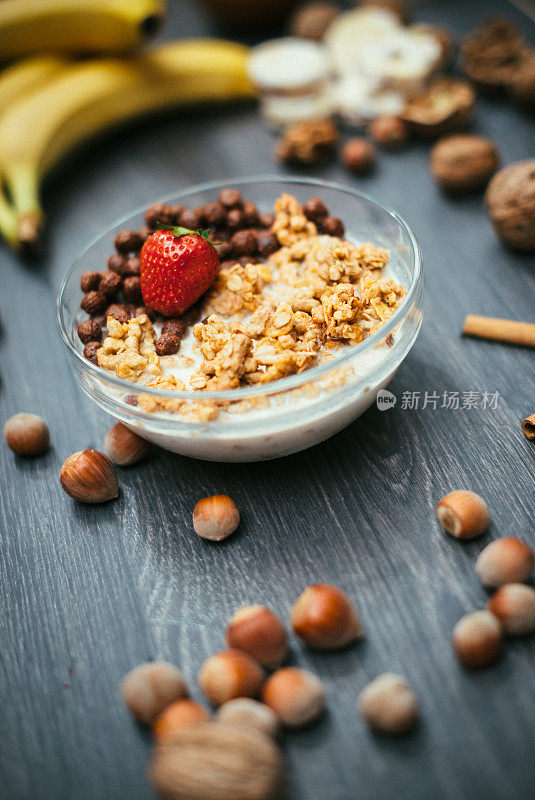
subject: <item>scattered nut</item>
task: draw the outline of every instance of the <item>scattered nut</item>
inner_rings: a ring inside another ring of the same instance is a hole
[[[186,698],[182,698],[170,703],[160,712],[154,721],[152,729],[154,737],[159,741],[163,741],[173,736],[176,730],[185,726],[198,722],[208,720],[210,715],[206,709],[198,703],[192,700]]]
[[[34,456],[43,454],[48,449],[50,442],[50,438],[49,429],[45,421],[40,417],[34,414],[21,412],[8,419],[4,426],[4,437],[7,444],[14,453],[20,456]]]
[[[239,698],[227,702],[220,706],[216,715],[216,720],[233,725],[240,725],[248,728],[252,727],[257,728],[267,735],[274,737],[277,735],[279,723],[278,719],[273,710],[263,703],[250,698]]]
[[[293,667],[287,667],[278,670],[266,680],[262,693],[262,699],[277,715],[286,726],[293,727],[302,727],[317,719],[325,709],[325,692],[321,681],[309,671]]]
[[[482,668],[490,665],[498,659],[502,651],[502,630],[501,625],[497,618],[488,610],[481,610],[464,615],[456,625],[453,631],[452,642],[456,656],[463,666],[474,669]]]
[[[301,595],[291,609],[291,624],[294,631],[307,645],[320,649],[335,649],[344,647],[362,636],[362,628],[358,612],[345,593],[337,587],[326,584],[315,584],[308,587]]]
[[[88,449],[74,453],[66,459],[61,469],[60,482],[65,492],[74,499],[86,503],[100,503],[116,498],[118,494],[118,482],[113,464],[107,456],[95,449]]]
[[[287,638],[286,631],[282,623],[273,611],[263,606],[256,605],[240,608],[231,619],[226,631],[226,642],[229,647],[242,650],[250,655],[266,668],[277,668],[284,660],[287,653]]]
[[[257,697],[264,680],[264,673],[262,667],[246,653],[240,650],[230,649],[215,654],[207,659],[202,665],[198,679],[199,686],[213,704],[218,705],[238,697]]]
[[[487,211],[496,233],[502,242],[513,249],[524,252],[535,252],[535,158],[524,161],[517,162],[501,170],[492,178],[486,191],[485,200]]]
[[[519,30],[505,18],[495,17],[484,21],[482,25],[470,33],[461,47],[460,65],[465,74],[480,88],[488,92],[495,93],[502,91],[510,86],[521,66],[524,59],[525,46]]]
[[[485,501],[476,493],[465,490],[458,490],[449,493],[442,498],[436,508],[437,518],[442,527],[453,536],[460,539],[470,539],[481,535],[488,527],[490,523],[490,516]]]
[[[290,23],[290,33],[294,36],[315,41],[321,41],[328,28],[340,12],[339,8],[331,3],[323,2],[310,2],[298,8]]]
[[[372,680],[360,693],[358,699],[358,708],[363,717],[373,728],[382,732],[393,734],[402,734],[414,727],[418,716],[418,701],[414,692],[404,679],[398,675],[391,673],[385,673]]]
[[[516,537],[509,536],[497,539],[488,544],[480,553],[476,562],[476,572],[484,586],[495,588],[507,583],[526,581],[530,576],[534,568],[535,558],[533,550],[525,543]]]
[[[129,429],[122,423],[118,421],[108,432],[104,440],[104,448],[107,454],[112,460],[116,464],[120,466],[127,466],[138,462],[146,456],[150,448],[150,443]]]
[[[374,168],[376,161],[376,156],[373,144],[363,137],[354,137],[345,144],[342,150],[342,160],[347,169],[355,174],[365,174],[369,172]]]
[[[410,131],[424,137],[434,137],[458,130],[468,125],[473,118],[475,102],[475,95],[471,86],[467,83],[449,78],[443,78],[436,81],[429,87],[416,95],[408,101],[403,112],[402,117]]]
[[[522,420],[521,425],[522,430],[525,437],[530,441],[535,441],[535,413]]]
[[[128,709],[136,719],[148,725],[172,702],[188,694],[187,686],[182,673],[177,667],[169,663],[161,661],[154,661],[141,664],[132,669],[123,679],[120,689],[123,701]]]
[[[214,541],[220,541],[226,538],[234,532],[240,523],[240,514],[236,504],[228,495],[216,495],[204,498],[197,502],[193,514],[193,524],[195,532],[202,538]]]
[[[487,609],[497,617],[506,633],[514,635],[524,635],[535,631],[535,590],[530,586],[520,583],[510,583],[499,587],[487,603]]]
[[[369,126],[369,133],[376,143],[387,149],[395,150],[400,149],[407,143],[409,136],[409,132],[406,124],[400,117],[394,116],[381,116],[372,120]]]
[[[177,729],[171,738],[156,745],[149,771],[149,777],[161,800],[278,800],[282,795],[285,783],[285,771],[281,753],[273,739],[253,727],[247,730],[242,727],[218,722],[207,721]]]
[[[470,135],[454,135],[440,141],[434,146],[431,152],[431,171],[437,182],[447,191],[458,194],[468,193],[480,189],[485,186],[499,165],[499,158],[497,150],[491,141],[483,137]]]
[[[279,141],[276,150],[277,157],[280,161],[309,165],[323,162],[329,159],[334,151],[339,137],[337,128],[330,119],[321,119],[319,120],[308,120],[294,124],[287,129]]]

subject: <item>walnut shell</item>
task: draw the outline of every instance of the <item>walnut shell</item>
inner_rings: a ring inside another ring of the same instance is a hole
[[[528,111],[535,112],[535,51],[531,51],[514,76],[511,85],[511,91],[514,98],[519,105]]]
[[[439,184],[446,190],[453,193],[462,194],[478,190],[485,186],[499,165],[499,156],[495,146],[491,141],[483,137],[471,135],[454,135],[439,141],[432,149],[430,164],[432,174]]]
[[[446,78],[435,81],[431,86],[409,99],[401,116],[411,131],[421,136],[431,138],[466,127],[471,121],[474,113],[475,95],[471,86],[466,82]]]
[[[488,187],[485,197],[487,211],[496,233],[503,243],[515,250],[526,252],[535,252],[535,158],[523,161],[517,162],[503,169],[493,177]]]
[[[272,739],[257,728],[235,726],[221,722],[206,721],[179,728],[155,747],[149,771],[149,776],[159,796],[164,800],[275,800],[281,796],[285,784],[283,760],[279,748]]]
[[[307,165],[321,163],[329,159],[334,151],[339,137],[338,130],[333,122],[329,119],[319,119],[315,120],[307,120],[293,125],[287,129],[279,141],[276,148],[276,156],[280,161]]]
[[[502,17],[496,17],[485,20],[482,25],[470,33],[462,45],[460,55],[460,66],[465,75],[471,79],[479,88],[488,93],[497,94],[510,86],[517,71],[525,58],[525,45],[520,32],[517,27],[508,20]]]

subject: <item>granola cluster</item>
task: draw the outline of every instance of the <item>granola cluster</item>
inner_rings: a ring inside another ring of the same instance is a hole
[[[118,377],[132,381],[138,379],[142,374],[153,375],[160,372],[159,358],[155,350],[156,335],[154,328],[147,315],[143,314],[123,323],[111,317],[107,319],[108,336],[104,340],[102,346],[96,353],[99,366],[115,372]]]

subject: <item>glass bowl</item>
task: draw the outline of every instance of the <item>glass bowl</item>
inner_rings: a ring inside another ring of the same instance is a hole
[[[255,461],[275,458],[305,449],[328,438],[353,421],[375,401],[378,391],[387,385],[415,342],[422,321],[422,290],[421,253],[416,239],[407,225],[397,214],[358,191],[324,181],[267,176],[204,184],[164,199],[168,203],[184,203],[192,208],[214,201],[221,188],[235,187],[262,212],[271,211],[274,201],[284,192],[293,194],[301,204],[312,196],[320,196],[332,214],[344,220],[347,239],[356,242],[370,241],[389,250],[391,275],[408,290],[402,304],[378,331],[334,360],[268,384],[216,392],[172,391],[143,387],[117,377],[84,359],[76,328],[85,315],[80,309],[80,277],[86,270],[102,268],[113,251],[113,239],[121,229],[139,229],[143,224],[143,210],[123,219],[92,243],[76,260],[63,281],[57,299],[57,320],[76,378],[84,392],[104,410],[145,438],[169,450],[189,456],[214,461]],[[215,418],[203,422],[184,413],[157,412],[150,413],[135,405],[136,391],[157,401],[171,399],[213,408],[214,400],[220,410]]]

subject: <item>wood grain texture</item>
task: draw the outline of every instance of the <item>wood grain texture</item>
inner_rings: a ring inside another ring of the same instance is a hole
[[[149,742],[121,706],[117,684],[130,667],[147,658],[166,658],[182,666],[198,699],[195,676],[204,658],[222,646],[225,623],[238,605],[261,601],[286,617],[293,600],[311,581],[330,581],[349,591],[361,611],[367,639],[336,657],[308,652],[293,641],[292,661],[315,670],[326,681],[329,712],[320,725],[287,737],[284,744],[291,771],[290,800],[463,800],[467,798],[527,800],[535,795],[535,639],[510,641],[500,664],[480,674],[468,674],[457,665],[450,648],[451,629],[462,614],[483,606],[487,597],[474,572],[475,557],[492,537],[515,534],[535,545],[535,448],[523,437],[518,421],[533,410],[534,352],[460,337],[463,318],[469,312],[534,321],[535,259],[506,252],[494,238],[479,197],[451,200],[440,194],[427,171],[428,145],[416,143],[402,154],[381,154],[377,173],[365,179],[350,178],[334,163],[313,173],[358,187],[399,211],[415,231],[424,252],[426,298],[424,327],[415,347],[390,386],[399,403],[387,413],[373,409],[335,438],[302,454],[272,462],[250,465],[201,463],[156,450],[146,463],[120,472],[121,494],[116,502],[96,508],[74,504],[61,490],[58,478],[62,460],[77,449],[100,445],[111,422],[75,386],[54,322],[54,298],[62,276],[77,252],[119,216],[172,192],[204,180],[281,171],[270,158],[273,139],[252,107],[181,115],[139,125],[74,154],[47,182],[44,199],[49,218],[49,253],[41,265],[29,266],[1,249],[0,421],[21,410],[39,413],[50,423],[53,447],[44,458],[23,462],[1,447],[0,546],[0,799],[7,800],[146,800],[153,796],[144,777]],[[397,742],[370,734],[355,712],[356,695],[367,681],[386,669],[404,674],[422,699],[422,724],[413,735]],[[440,532],[433,506],[446,491],[465,487],[481,493],[489,502],[493,524],[483,539],[461,544]],[[498,140],[504,164],[533,155],[534,122],[505,102],[480,100],[474,129]],[[190,516],[199,496],[229,493],[239,505],[243,521],[236,536],[216,547],[196,538]],[[499,391],[497,410],[400,409],[403,391]],[[510,10],[498,2],[444,0],[418,9],[419,19],[445,23],[461,35],[490,10]],[[177,1],[172,7],[168,36],[219,32],[191,5]],[[512,7],[510,12],[534,41],[535,26]]]

